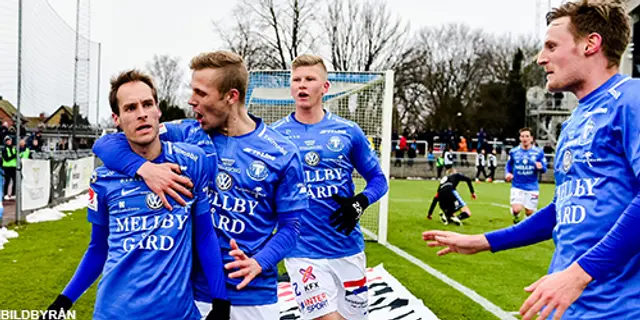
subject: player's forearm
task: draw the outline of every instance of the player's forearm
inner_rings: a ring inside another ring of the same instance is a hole
[[[258,252],[253,258],[259,263],[263,270],[271,269],[275,268],[280,261],[295,248],[299,235],[299,212],[294,212],[290,213],[279,213],[278,228],[276,233],[268,242],[263,249]]]
[[[108,240],[109,230],[108,226],[103,226],[92,223],[92,229],[91,240],[87,250],[78,267],[74,275],[63,291],[62,294],[74,302],[96,281],[102,272],[108,253]]]
[[[210,294],[212,299],[217,299],[228,300],[225,277],[221,252],[217,236],[213,227],[213,222],[210,214],[201,214],[195,218],[194,225],[196,246],[198,258],[201,265],[209,286]]]
[[[388,192],[388,183],[379,165],[375,167],[362,175],[367,182],[366,186],[362,193],[366,196],[369,201],[369,204],[372,204],[377,201]]]
[[[95,155],[102,160],[107,168],[124,173],[131,177],[134,177],[138,171],[147,160],[138,155],[131,149],[129,144],[125,135],[121,133],[117,133],[115,134],[108,134],[98,139],[95,143],[92,150]]]
[[[605,278],[612,273],[619,272],[624,266],[628,264],[629,260],[640,252],[640,217],[640,193],[633,200],[602,240],[580,257],[577,262],[582,268],[586,272],[596,280]]]
[[[555,203],[553,202],[517,225],[487,233],[485,235],[491,246],[492,252],[496,252],[534,244],[543,241],[548,240],[552,238],[552,233],[556,223],[556,210]]]

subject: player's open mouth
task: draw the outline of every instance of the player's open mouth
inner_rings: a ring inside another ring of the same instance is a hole
[[[195,113],[195,119],[199,121],[201,121],[203,119],[203,115],[197,112],[193,112]]]
[[[148,129],[150,129],[153,127],[150,125],[146,124],[144,125],[138,126],[136,129],[137,132],[142,131],[144,131]]]
[[[302,92],[298,94],[298,97],[301,98],[306,98],[310,96],[306,93],[304,92],[303,92]]]

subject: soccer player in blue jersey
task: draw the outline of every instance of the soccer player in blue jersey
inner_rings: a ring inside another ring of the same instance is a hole
[[[310,55],[301,55],[292,62],[291,91],[296,107],[295,112],[273,124],[274,128],[288,137],[299,149],[303,158],[306,188],[309,199],[309,209],[301,214],[300,238],[295,249],[284,259],[303,319],[366,319],[368,315],[368,291],[365,267],[364,240],[358,221],[366,208],[381,198],[388,191],[388,185],[376,156],[363,131],[356,123],[344,119],[324,109],[322,103],[323,96],[330,86],[326,68],[321,57]],[[356,194],[352,174],[354,169],[367,181],[367,185],[361,193]]]
[[[513,222],[517,224],[520,220],[519,215],[523,208],[528,217],[537,210],[539,194],[538,174],[547,172],[547,165],[543,150],[533,145],[533,137],[531,128],[523,128],[519,130],[521,145],[510,150],[508,159],[505,170],[506,175],[505,180],[512,183],[510,201],[513,218]]]
[[[193,71],[191,85],[193,93],[189,101],[196,115],[196,120],[184,120],[179,123],[164,123],[160,130],[161,140],[182,141],[200,146],[206,152],[211,164],[209,194],[215,226],[218,230],[225,266],[229,272],[227,283],[232,319],[277,319],[279,314],[277,299],[277,265],[294,247],[299,235],[299,214],[308,207],[300,155],[294,144],[275,130],[270,128],[260,119],[249,114],[244,104],[248,80],[248,72],[242,58],[230,52],[218,51],[201,54],[191,60],[191,67]],[[157,186],[166,192],[183,193],[177,186],[176,177],[169,169],[148,162],[124,147],[122,134],[104,136],[94,147],[94,152],[104,161],[106,166],[123,170],[133,177],[137,172],[149,186]],[[198,272],[194,278],[197,302],[201,311],[206,312],[211,308],[207,283]],[[113,152],[114,145],[121,149],[126,152]]]
[[[118,171],[111,171],[104,167],[97,168],[93,174],[89,194],[88,219],[92,224],[91,242],[73,278],[48,310],[68,310],[73,304],[102,273],[102,278],[98,286],[93,319],[200,319],[201,315],[194,302],[194,293],[190,277],[193,263],[202,264],[217,311],[208,315],[206,319],[229,319],[229,309],[220,249],[212,223],[208,198],[208,162],[203,151],[196,147],[182,143],[162,143],[158,136],[160,111],[157,105],[157,94],[151,78],[135,69],[117,75],[111,82],[110,102],[114,123],[122,129],[127,143],[136,154],[154,163],[171,162],[180,165],[182,173],[194,181],[193,198],[184,206],[174,205],[173,210],[167,210],[158,196],[149,190],[141,179],[132,178]],[[197,251],[198,260],[193,259],[193,247]]]
[[[422,238],[430,242],[429,246],[446,246],[439,254],[454,252],[469,254],[487,250],[494,252],[554,239],[555,247],[548,274],[524,289],[531,293],[519,311],[525,320],[533,319],[539,311],[539,318],[568,319],[640,319],[640,240],[640,134],[640,81],[619,74],[619,62],[630,40],[630,28],[625,6],[621,1],[583,0],[575,2],[567,2],[552,10],[547,16],[548,28],[543,48],[538,56],[538,63],[543,66],[547,75],[547,87],[551,92],[570,91],[578,97],[580,103],[567,121],[563,124],[557,147],[554,168],[556,185],[554,201],[518,225],[481,235],[467,235],[438,231],[427,231]]]

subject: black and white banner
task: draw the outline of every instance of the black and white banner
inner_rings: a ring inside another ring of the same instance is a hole
[[[70,197],[88,190],[90,182],[90,178],[94,168],[94,157],[88,157],[75,160],[66,160],[66,176],[65,197]]]
[[[399,319],[406,320],[433,320],[438,319],[433,312],[426,307],[422,302],[414,296],[396,279],[384,269],[382,265],[375,266],[377,267],[367,269],[367,277],[369,297],[369,320],[380,320]],[[278,284],[278,295],[280,310],[280,320],[288,320],[301,319],[300,312],[295,300],[295,295],[289,282],[282,282]]]
[[[50,203],[57,199],[62,199],[65,197],[66,175],[66,164],[65,160],[51,160],[51,194]]]
[[[21,190],[22,206],[23,210],[30,210],[40,208],[45,206],[49,203],[50,193],[50,181],[51,179],[50,164],[49,160],[40,160],[22,159],[22,183]]]

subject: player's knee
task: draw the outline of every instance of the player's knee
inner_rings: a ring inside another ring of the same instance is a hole
[[[523,206],[521,205],[512,205],[512,210],[513,214],[517,214],[521,212],[523,210]]]
[[[530,216],[536,211],[531,209],[526,209],[526,210],[525,212],[527,216]]]

